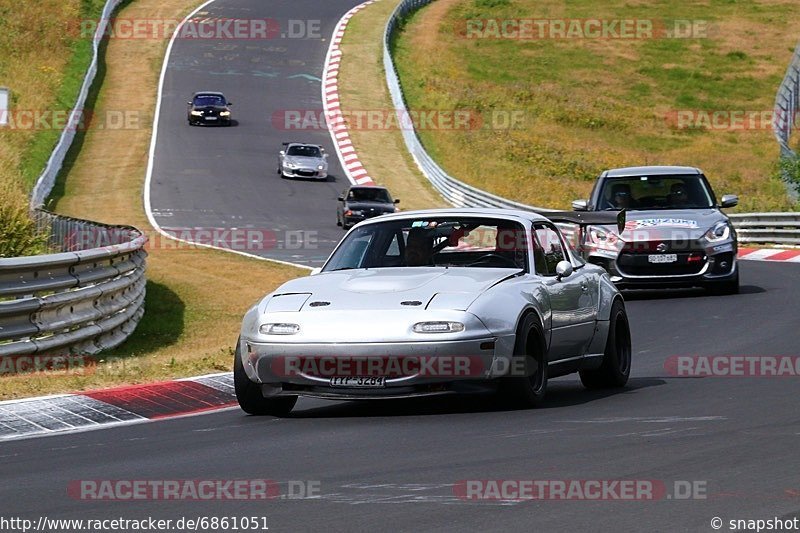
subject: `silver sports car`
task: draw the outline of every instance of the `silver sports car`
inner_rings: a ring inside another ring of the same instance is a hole
[[[547,217],[524,211],[493,209],[441,209],[390,214],[360,223],[350,230],[317,273],[287,282],[253,306],[244,317],[234,363],[235,390],[240,406],[250,414],[286,415],[300,396],[345,399],[393,398],[492,390],[522,406],[536,406],[543,400],[549,378],[577,372],[586,387],[621,387],[627,382],[631,364],[631,340],[624,300],[603,268],[586,263],[573,250],[553,222],[624,226],[624,211],[592,213],[547,213]]]
[[[309,178],[322,180],[326,180],[328,176],[328,155],[322,147],[312,144],[290,142],[288,143],[283,143],[284,149],[279,152],[278,161],[278,168],[277,172],[284,178]]]
[[[573,208],[580,211],[626,210],[627,223],[623,233],[610,226],[588,226],[576,245],[586,259],[607,269],[618,288],[683,287],[699,286],[720,294],[737,293],[739,288],[736,233],[729,219],[720,209],[737,206],[738,196],[726,195],[717,200],[705,176],[698,168],[669,166],[650,166],[614,169],[603,172],[596,182],[590,199],[573,201]]]

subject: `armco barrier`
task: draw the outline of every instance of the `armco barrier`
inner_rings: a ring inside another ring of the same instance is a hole
[[[123,0],[107,0],[93,38],[93,50],[92,59],[83,81],[75,104],[70,113],[69,119],[43,171],[33,188],[30,201],[32,208],[42,206],[52,190],[59,172],[76,134],[77,129],[75,125],[79,124],[81,115],[84,111],[85,102],[97,72],[99,47],[112,14],[116,8]]]
[[[548,209],[526,205],[491,194],[464,183],[447,174],[430,156],[422,145],[414,128],[404,128],[402,132],[407,148],[421,171],[446,201],[457,207],[494,207],[518,209],[529,211],[551,211]],[[800,213],[750,213],[730,215],[742,243],[768,243],[800,245]],[[800,48],[799,44],[776,101],[775,130],[784,154],[795,155],[788,147],[788,139],[800,102]],[[434,0],[403,0],[397,6],[387,22],[384,34],[384,48],[383,59],[387,85],[400,121],[408,115],[403,92],[391,53],[391,40],[402,21],[412,12],[432,2]],[[569,239],[572,235],[567,227],[562,228]]]
[[[93,354],[118,345],[133,331],[144,313],[146,238],[137,229],[126,226],[111,226],[62,216],[40,210],[35,213],[40,227],[50,229],[51,246],[61,252],[47,255],[11,258],[0,258],[0,356],[40,353],[55,354],[68,353]]]

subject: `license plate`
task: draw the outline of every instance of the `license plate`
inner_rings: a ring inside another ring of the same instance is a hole
[[[218,119],[218,117],[205,117],[205,120],[214,121]]]
[[[366,388],[380,388],[385,387],[385,377],[332,377],[329,384],[333,387]]]
[[[650,263],[673,263],[677,261],[677,254],[660,254],[656,255],[655,254],[647,256]]]

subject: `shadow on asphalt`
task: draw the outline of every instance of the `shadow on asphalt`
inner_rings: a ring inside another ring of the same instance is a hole
[[[515,408],[503,402],[491,393],[468,395],[453,395],[423,398],[347,401],[331,401],[329,405],[305,409],[296,409],[286,418],[330,418],[420,416],[521,411],[527,410]],[[555,380],[550,383],[544,405],[530,411],[542,411],[579,405],[618,395],[630,394],[640,389],[667,384],[663,378],[632,378],[626,387],[621,389],[587,390],[577,380],[561,381]]]
[[[752,285],[741,285],[739,294],[735,295],[713,295],[701,288],[676,289],[628,290],[623,291],[623,296],[626,301],[657,300],[704,297],[725,299],[750,294],[757,294],[767,292],[763,287]]]

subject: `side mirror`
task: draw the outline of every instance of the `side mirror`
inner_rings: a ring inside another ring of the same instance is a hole
[[[280,156],[285,156],[285,151],[283,150],[282,149],[279,153]]]
[[[345,200],[343,195],[342,197],[341,195],[339,196],[338,197],[338,201],[343,202]]]
[[[588,209],[588,201],[586,200],[573,200],[571,206],[572,204],[572,209],[575,211],[587,211]]]
[[[317,267],[312,269],[309,275],[311,275],[311,276],[319,274],[321,271],[322,270],[321,267]]]
[[[229,102],[231,101],[227,102],[227,105],[230,106],[234,105],[233,102]]]
[[[191,107],[192,103],[191,101],[187,101],[187,105],[190,105]]]
[[[569,277],[573,272],[573,268],[572,264],[568,261],[564,260],[557,263],[556,268],[556,277],[558,281],[566,277]]]
[[[329,155],[328,153],[324,153],[323,151],[323,158],[327,159]]]
[[[400,203],[400,199],[394,199],[394,203],[393,201],[394,204],[398,204]]]
[[[720,207],[723,208],[733,207],[739,204],[738,203],[739,199],[737,195],[727,194],[722,196],[720,203]]]

